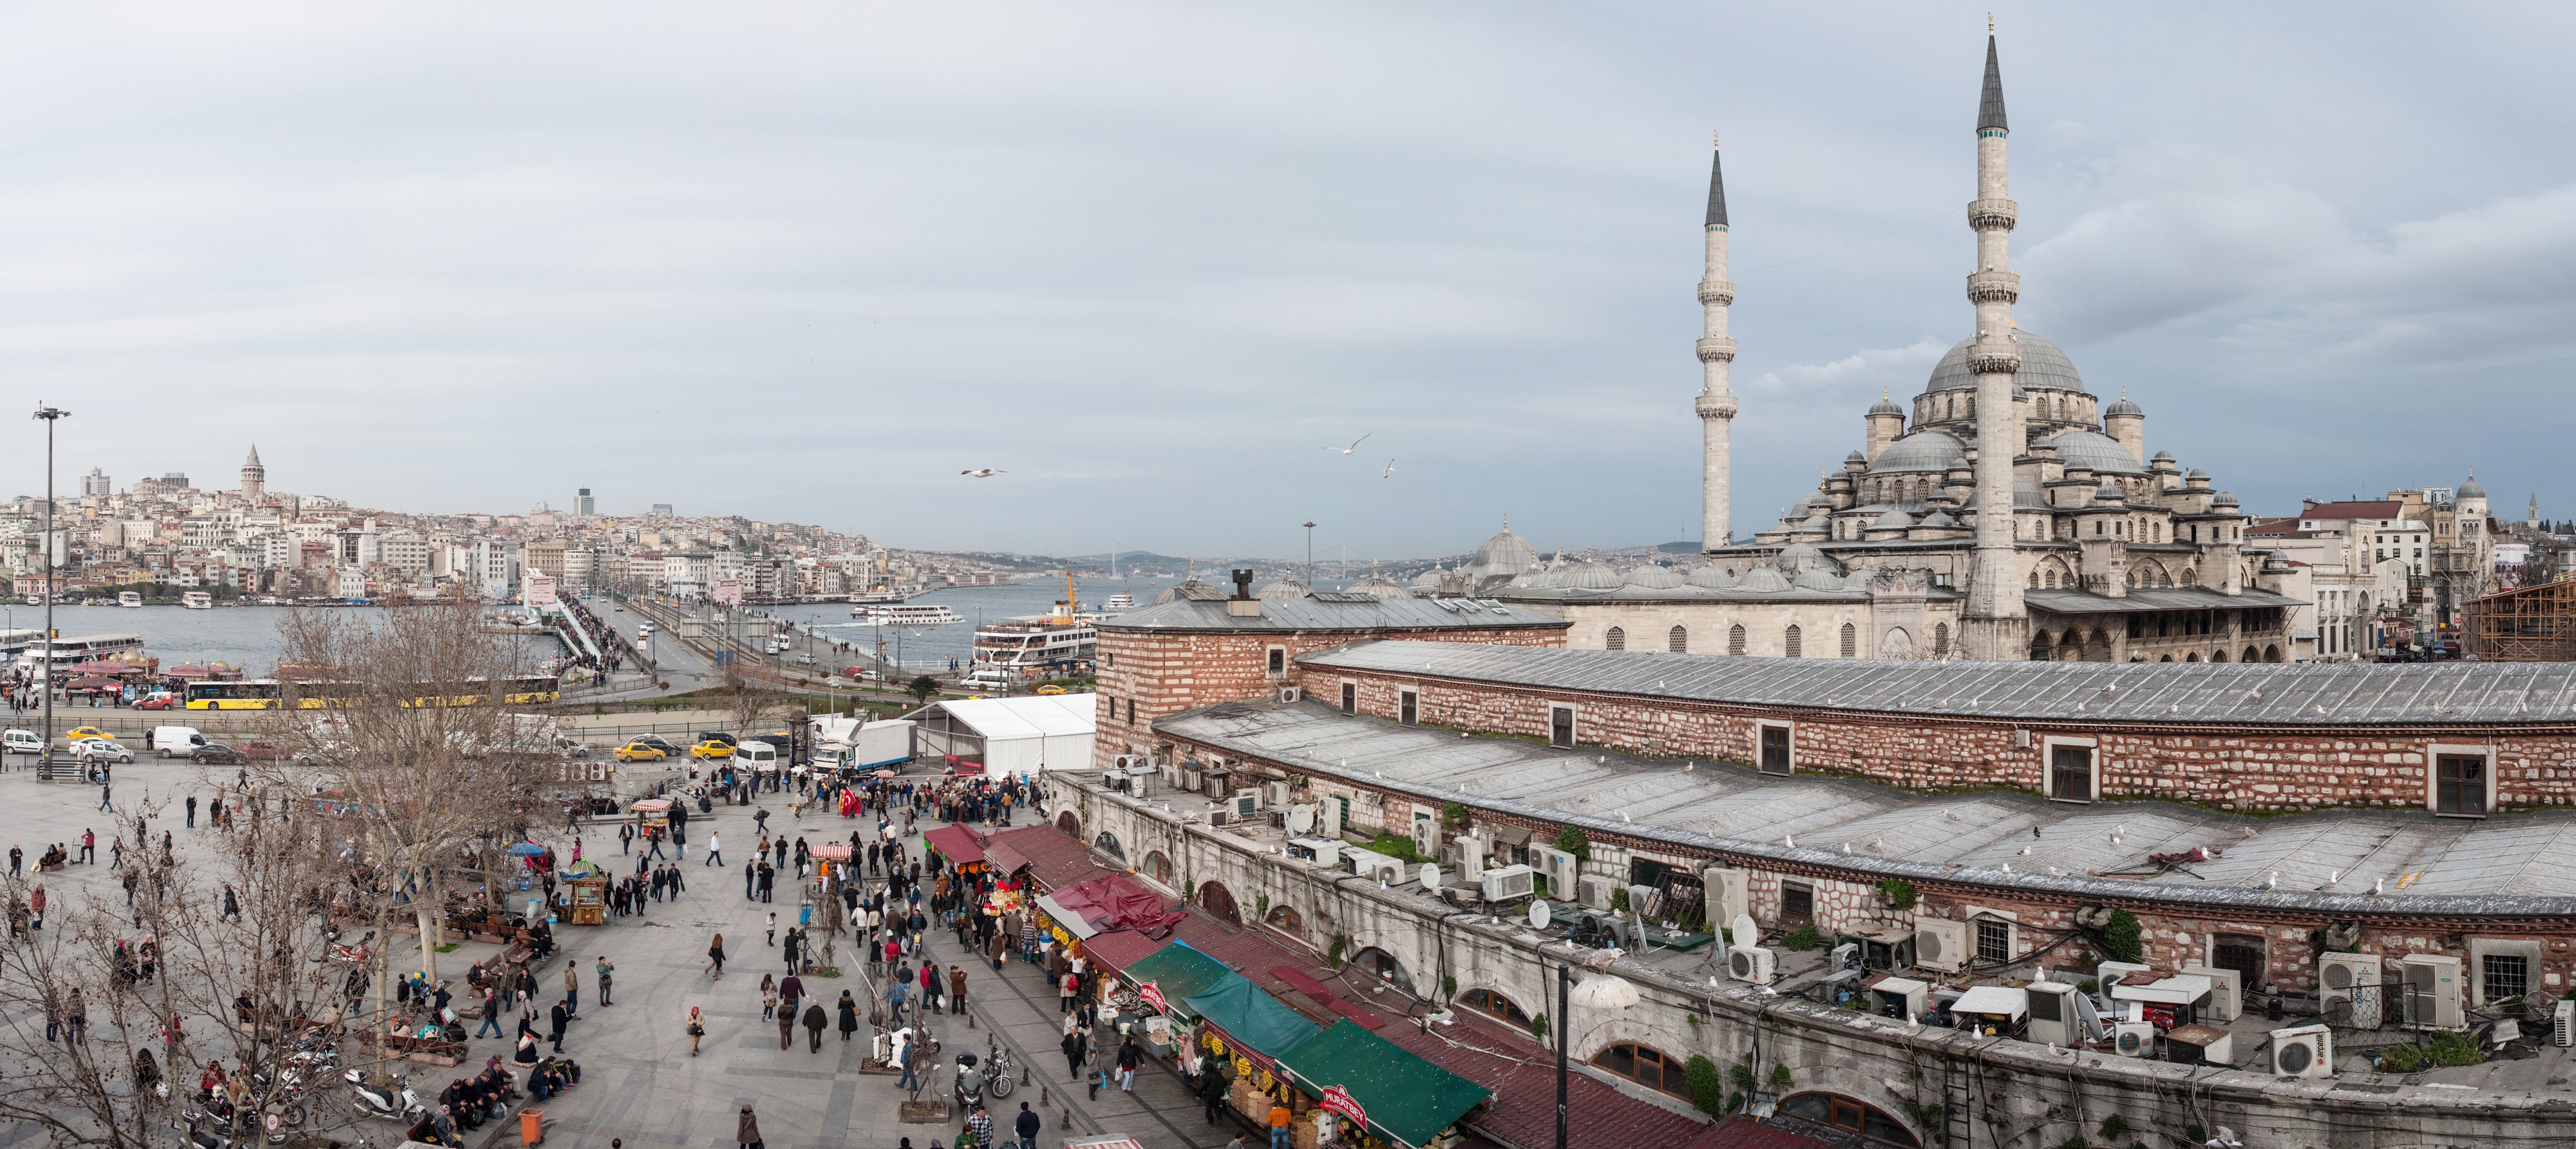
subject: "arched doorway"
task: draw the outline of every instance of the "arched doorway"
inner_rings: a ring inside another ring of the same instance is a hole
[[[2260,651],[2250,646],[2242,653],[2241,662],[2252,663],[2264,661]]]
[[[2046,631],[2035,632],[2029,648],[2029,660],[2034,661],[2050,661],[2053,653],[2053,642]]]
[[[2215,663],[2224,663],[2228,662],[2228,656],[2225,651],[2221,650],[2212,652],[2208,661]]]
[[[1900,627],[1891,629],[1883,639],[1878,652],[1881,658],[1900,660],[1915,658],[1914,644],[1908,631]]]
[[[1060,814],[1056,821],[1056,827],[1067,836],[1080,840],[1081,836],[1079,819],[1076,814],[1069,810]]]
[[[2269,663],[2278,663],[2283,661],[2282,653],[2278,645],[2267,645],[2263,653],[2263,661]]]
[[[1241,925],[1240,914],[1234,898],[1226,887],[1218,881],[1210,880],[1201,885],[1197,899],[1201,907],[1213,915],[1233,925]]]

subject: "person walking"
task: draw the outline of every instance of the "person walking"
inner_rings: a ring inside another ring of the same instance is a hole
[[[571,1015],[562,1003],[557,1003],[550,1009],[550,1039],[553,1052],[559,1054],[563,1052],[563,1038]]]
[[[1141,1062],[1141,1048],[1132,1034],[1121,1046],[1116,1058],[1120,1091],[1124,1093],[1132,1093],[1135,1072]]]
[[[604,1007],[613,1005],[611,998],[611,985],[615,966],[605,955],[600,955],[596,962],[595,969],[600,1005]]]
[[[707,851],[708,856],[701,866],[711,866],[722,867],[720,837],[716,831],[710,831],[708,841]]]
[[[1036,1139],[1042,1127],[1042,1119],[1032,1110],[1029,1102],[1024,1101],[1020,1103],[1020,1111],[1015,1120],[1014,1132],[1018,1142],[1018,1149],[1036,1149]]]
[[[708,950],[709,968],[712,979],[721,979],[725,958],[724,939],[721,933],[715,934]]]
[[[845,989],[838,1000],[838,1030],[843,1041],[848,1042],[859,1028],[860,1020],[856,1001],[851,991]]]
[[[803,1024],[809,1032],[810,1052],[819,1053],[822,1033],[830,1026],[830,1019],[818,999],[807,1006],[803,1018]]]
[[[1227,1084],[1223,1075],[1211,1064],[1202,1068],[1197,1085],[1197,1095],[1202,1101],[1205,1124],[1212,1127],[1216,1124],[1220,1111],[1226,1100]]]
[[[765,973],[762,978],[761,991],[763,1006],[763,1020],[774,1020],[779,1001],[775,976]]]
[[[565,1006],[568,1017],[578,1019],[578,981],[577,968],[574,962],[568,959],[564,972]]]
[[[737,1141],[740,1149],[765,1149],[754,1110],[750,1103],[745,1103],[740,1109],[737,1126]]]
[[[705,1033],[704,1018],[701,1007],[693,1005],[689,1010],[685,1023],[685,1031],[690,1040],[692,1057],[698,1056],[700,1052],[700,1043]]]
[[[1077,1029],[1068,1027],[1060,1044],[1060,1048],[1065,1057],[1068,1066],[1069,1082],[1080,1082],[1082,1078],[1082,1069],[1087,1042]]]
[[[619,837],[621,848],[621,855],[626,855],[630,853],[635,834],[634,826],[630,823],[622,823],[619,832]]]

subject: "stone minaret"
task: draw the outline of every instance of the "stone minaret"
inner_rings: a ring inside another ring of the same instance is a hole
[[[1966,356],[1975,378],[1977,512],[1974,563],[1963,616],[1963,636],[1968,657],[1991,660],[2027,659],[2027,616],[2023,593],[2023,574],[2015,554],[2014,463],[2026,446],[2023,422],[2017,418],[2013,395],[2020,358],[2010,309],[2018,295],[2018,277],[2009,270],[2008,237],[2017,220],[2017,205],[2008,198],[2006,152],[2008,132],[1995,40],[1990,29],[1977,131],[1978,194],[1968,207],[1968,219],[1977,236],[1977,264],[1967,280],[1967,293],[1975,309],[1976,337]]]
[[[1703,550],[1726,547],[1731,540],[1731,469],[1730,456],[1731,420],[1739,408],[1730,388],[1729,371],[1737,346],[1728,335],[1728,316],[1735,288],[1727,279],[1728,228],[1720,161],[1713,152],[1705,226],[1705,272],[1697,291],[1704,310],[1704,335],[1695,345],[1704,370],[1704,388],[1694,405],[1703,425]]]
[[[240,472],[241,490],[245,500],[256,504],[264,495],[264,468],[257,454],[254,443]]]

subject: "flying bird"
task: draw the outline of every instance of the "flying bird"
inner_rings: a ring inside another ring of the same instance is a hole
[[[1395,464],[1395,460],[1390,457],[1381,475],[1381,479],[1391,477]]]
[[[1320,449],[1334,451],[1347,456],[1355,453],[1357,446],[1373,433],[1368,433],[1355,440],[1347,447],[1326,446]]]
[[[987,468],[961,470],[960,475],[978,478],[984,478],[1007,472],[1000,469],[985,467]]]

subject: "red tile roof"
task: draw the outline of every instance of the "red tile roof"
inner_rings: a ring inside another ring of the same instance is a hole
[[[1109,873],[1123,871],[1097,860],[1086,846],[1049,825],[1035,825],[995,833],[985,844],[986,851],[1005,874],[1026,866],[1041,885],[1052,891]]]
[[[2401,512],[2402,504],[2396,501],[2347,501],[2315,504],[2305,509],[2298,517],[2309,520],[2372,519],[2396,519]]]
[[[1684,1149],[1832,1149],[1830,1143],[1808,1135],[1738,1116],[1730,1118],[1710,1127],[1700,1139],[1688,1145]]]
[[[960,864],[972,864],[986,861],[986,853],[976,831],[959,824],[949,824],[934,827],[924,833],[924,843],[952,862]]]

